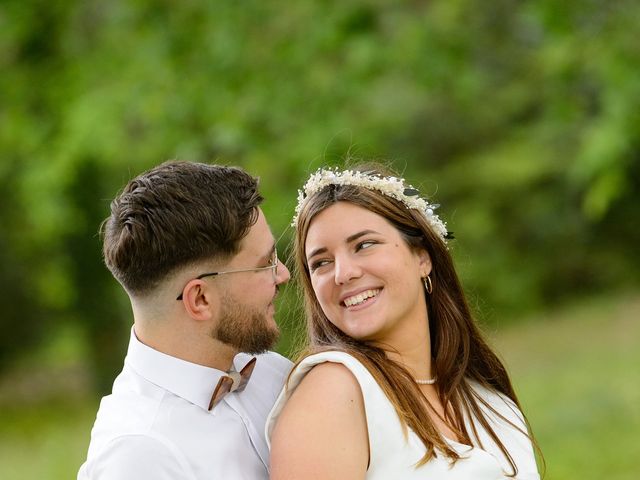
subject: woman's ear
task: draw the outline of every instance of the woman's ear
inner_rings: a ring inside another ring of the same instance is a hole
[[[418,248],[416,251],[417,258],[418,256],[421,277],[423,278],[430,274],[432,269],[432,265],[430,255],[426,250],[422,248]]]

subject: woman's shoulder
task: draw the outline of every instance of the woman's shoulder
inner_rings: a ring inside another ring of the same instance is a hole
[[[366,419],[363,399],[359,384],[351,370],[341,362],[316,358],[306,362],[308,357],[299,363],[292,373],[295,383],[288,382],[277,401],[267,421],[266,430],[267,441],[272,451],[272,466],[275,465],[278,475],[290,478],[282,472],[296,472],[296,476],[301,476],[297,469],[301,463],[317,465],[324,473],[326,468],[336,462],[354,469],[360,468],[365,469],[368,450]],[[300,373],[300,366],[309,367],[301,378],[296,378]],[[315,441],[310,444],[307,439],[312,437]]]
[[[337,363],[341,363],[345,365],[363,365],[353,354],[343,350],[321,350],[323,351],[312,352],[305,355],[296,362],[295,367],[298,368],[305,368],[308,366],[312,367],[316,365],[328,362]]]
[[[321,403],[325,405],[332,403],[339,404],[355,396],[360,395],[360,389],[359,384],[355,376],[349,368],[341,362],[327,361],[315,363],[311,367],[297,383],[296,388],[299,392],[312,392],[308,396],[310,400],[316,403]],[[289,384],[287,388],[293,388]]]
[[[306,383],[320,381],[326,378],[332,378],[337,382],[355,385],[365,386],[375,382],[374,378],[366,367],[354,356],[344,351],[332,350],[329,350],[311,354],[306,356],[296,363],[289,376],[285,384],[285,389],[290,390],[295,390],[304,379]],[[314,373],[312,379],[307,379],[308,374],[313,371]]]
[[[323,392],[329,395],[339,397],[344,394],[352,394],[359,393],[363,382],[368,382],[371,376],[366,368],[352,355],[346,352],[330,350],[316,353],[306,356],[297,363],[291,372],[285,386],[285,390],[291,391],[299,389],[310,389],[318,393]]]
[[[345,351],[339,350],[326,350],[309,354],[302,358],[295,367],[304,366],[302,367],[310,366],[312,367],[316,365],[329,362],[332,363],[339,363],[348,367],[351,366],[363,366],[361,362],[353,355]]]
[[[275,424],[285,408],[295,408],[295,405],[303,405],[310,410],[327,412],[333,409],[335,414],[340,409],[349,409],[355,407],[366,417],[366,412],[371,409],[386,411],[387,400],[374,378],[364,365],[352,355],[343,351],[331,350],[311,354],[299,361],[291,372],[267,420],[267,437],[271,434]]]

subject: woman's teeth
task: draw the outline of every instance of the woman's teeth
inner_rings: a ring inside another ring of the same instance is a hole
[[[380,291],[380,289],[373,290],[368,290],[360,293],[351,297],[349,297],[344,300],[344,304],[348,307],[358,305],[362,303],[369,298],[376,296]]]

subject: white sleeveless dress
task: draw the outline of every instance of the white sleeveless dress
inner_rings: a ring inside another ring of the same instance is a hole
[[[407,439],[403,433],[401,424],[393,406],[367,369],[357,360],[347,353],[334,351],[312,355],[304,359],[293,371],[287,385],[280,394],[267,420],[266,427],[267,442],[270,448],[270,439],[275,423],[287,400],[304,377],[315,365],[326,362],[342,363],[351,371],[359,383],[363,394],[370,448],[370,464],[366,476],[367,480],[386,480],[400,478],[408,480],[419,479],[458,480],[506,480],[511,469],[507,460],[485,431],[478,425],[478,436],[483,448],[468,446],[449,440],[452,447],[461,455],[461,459],[452,466],[442,454],[421,467],[414,467],[425,453],[424,445],[410,428]],[[509,452],[518,468],[517,480],[539,480],[532,444],[527,437],[486,409],[486,414],[494,430]],[[477,392],[502,415],[526,431],[522,415],[511,400],[499,394],[492,392],[476,384],[472,384]]]

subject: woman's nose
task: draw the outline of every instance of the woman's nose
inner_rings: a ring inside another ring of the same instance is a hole
[[[352,280],[360,277],[362,273],[361,269],[355,261],[347,256],[343,256],[334,258],[334,267],[335,283],[338,285],[342,285],[347,283]]]

